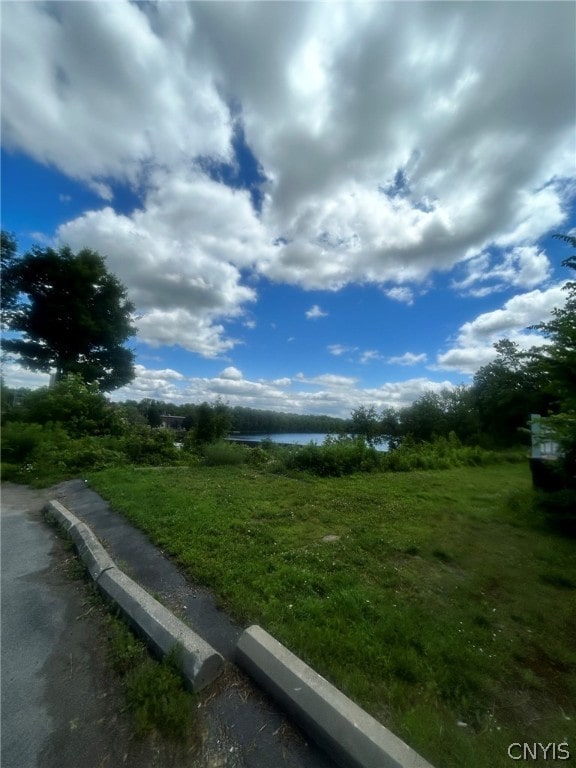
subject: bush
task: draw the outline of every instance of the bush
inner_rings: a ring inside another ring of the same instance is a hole
[[[22,464],[28,460],[41,443],[45,435],[45,430],[42,425],[35,423],[10,422],[3,427],[2,434],[2,455],[3,461],[15,464]]]
[[[245,446],[229,441],[221,440],[216,442],[204,445],[202,449],[202,453],[206,464],[210,466],[227,465],[239,465],[245,462],[248,458],[248,454],[251,449]]]
[[[133,463],[157,466],[176,463],[181,459],[180,453],[174,442],[172,430],[144,426],[134,429],[126,436],[123,442],[123,449],[129,461]]]
[[[463,446],[453,432],[448,438],[439,437],[430,442],[417,443],[409,436],[405,438],[399,446],[383,455],[382,464],[384,470],[402,472],[416,470],[439,470],[465,466],[477,466],[497,463],[503,461],[525,461],[525,449],[519,451],[498,452],[486,450],[478,446]]]
[[[379,466],[380,460],[378,452],[366,444],[363,438],[339,438],[327,437],[321,447],[312,442],[298,450],[289,454],[286,459],[287,468],[307,471],[322,476],[340,476],[362,471],[372,471]]]
[[[86,435],[122,434],[123,428],[122,421],[119,411],[108,403],[107,399],[98,389],[96,385],[84,383],[78,375],[70,375],[50,387],[45,387],[28,393],[23,403],[23,410],[26,415],[26,421],[42,424],[52,422],[62,424],[71,437],[80,437]]]

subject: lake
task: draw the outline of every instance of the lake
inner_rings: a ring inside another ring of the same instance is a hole
[[[321,445],[329,433],[262,433],[258,434],[248,434],[244,435],[240,434],[229,435],[227,439],[233,441],[260,443],[265,440],[269,440],[276,443],[294,445],[306,445],[311,442]],[[387,451],[387,444],[383,443],[376,446],[377,450],[383,451]]]

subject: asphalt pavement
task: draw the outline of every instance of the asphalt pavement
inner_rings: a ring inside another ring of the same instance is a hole
[[[154,768],[270,768],[334,768],[333,760],[304,738],[277,707],[231,663],[236,642],[242,630],[220,609],[212,593],[189,582],[169,558],[111,508],[79,479],[40,493],[7,483],[2,485],[2,604],[1,693],[2,713],[1,768]],[[120,681],[111,672],[106,658],[103,611],[87,603],[85,583],[69,578],[71,554],[54,528],[45,523],[41,510],[47,498],[57,499],[90,526],[122,569],[179,616],[229,661],[221,678],[197,698],[200,736],[194,752],[151,738],[141,742],[134,740],[128,715],[124,710]]]

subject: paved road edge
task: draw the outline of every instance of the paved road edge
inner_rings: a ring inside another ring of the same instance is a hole
[[[224,658],[189,627],[117,567],[115,563],[89,527],[57,501],[49,500],[44,507],[44,514],[55,521],[71,538],[81,559],[101,592],[116,605],[136,632],[146,641],[156,654],[162,657],[175,650],[184,679],[192,691],[199,691],[211,684],[224,669]]]

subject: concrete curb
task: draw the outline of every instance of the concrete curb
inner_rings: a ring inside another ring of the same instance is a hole
[[[178,663],[186,680],[190,682],[192,690],[199,691],[215,680],[223,669],[223,658],[186,625],[136,583],[116,567],[102,573],[97,583],[100,589],[109,599],[117,605],[136,632],[145,638],[156,654],[163,656],[173,650],[176,650]]]
[[[188,687],[193,691],[199,691],[214,681],[222,672],[224,664],[222,656],[185,624],[119,569],[89,527],[58,502],[52,499],[44,507],[45,514],[56,521],[71,537],[80,556],[98,587],[111,601],[115,603],[137,633],[145,639],[156,654],[163,656],[175,649],[177,660]]]
[[[267,633],[258,626],[250,626],[239,638],[236,655],[238,664],[289,713],[302,728],[339,763],[347,768],[433,768],[428,762]]]

